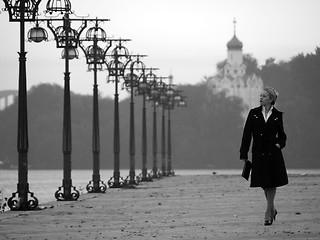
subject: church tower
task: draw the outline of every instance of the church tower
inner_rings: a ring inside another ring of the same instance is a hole
[[[243,45],[241,41],[237,38],[236,33],[236,22],[235,18],[233,22],[234,24],[234,33],[233,37],[227,44],[227,63],[224,68],[224,74],[226,75],[230,75],[234,78],[241,77],[245,75],[246,68],[244,64],[243,63],[243,56],[242,49]]]
[[[218,70],[218,74],[209,78],[208,81],[208,85],[212,90],[213,94],[216,94],[220,92],[224,92],[226,97],[237,97],[242,99],[244,109],[242,113],[243,118],[245,119],[250,109],[257,106],[259,103],[259,97],[261,92],[263,88],[263,82],[261,78],[255,74],[250,74],[246,73],[246,67],[242,51],[243,45],[241,41],[237,38],[236,33],[236,22],[234,19],[234,33],[232,38],[227,44],[227,58],[224,62],[224,66]]]

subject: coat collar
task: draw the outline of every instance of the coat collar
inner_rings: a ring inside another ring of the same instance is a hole
[[[260,107],[257,107],[253,109],[252,109],[255,113],[260,112],[262,112],[262,106],[258,106]],[[283,113],[281,112],[274,107],[273,107],[272,111],[272,115],[274,113]]]
[[[259,106],[259,107],[252,109],[253,113],[257,118],[262,119],[260,120],[264,123],[267,123],[271,120],[270,119],[278,118],[275,116],[279,116],[277,115],[281,114],[283,113],[279,111],[274,107],[273,107],[271,115],[268,119],[267,122],[265,122],[262,112],[262,106]]]

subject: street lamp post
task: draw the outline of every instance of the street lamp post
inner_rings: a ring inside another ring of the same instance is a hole
[[[99,113],[98,95],[97,72],[98,70],[102,70],[102,65],[105,61],[105,56],[107,51],[110,47],[110,43],[103,49],[98,46],[98,41],[107,42],[107,37],[105,32],[100,26],[99,28],[99,23],[109,20],[105,19],[96,19],[94,22],[94,27],[89,28],[86,34],[86,38],[80,40],[80,46],[84,53],[86,57],[86,62],[88,65],[88,71],[93,71],[94,75],[93,94],[93,117],[92,140],[93,166],[93,171],[92,180],[87,184],[86,188],[89,193],[104,193],[108,187],[100,179],[100,148]],[[93,44],[85,48],[84,42],[92,42]]]
[[[161,155],[162,159],[161,164],[161,176],[165,176],[167,175],[166,170],[166,161],[165,163],[166,157],[166,143],[165,124],[165,108],[164,104],[166,100],[166,93],[167,85],[163,82],[162,81],[163,78],[161,76],[160,85],[159,102],[162,106],[162,115],[161,134]]]
[[[166,78],[171,79],[170,75],[169,77],[160,77],[159,88],[159,103],[162,107],[162,115],[161,142],[161,154],[162,158],[161,167],[161,176],[167,176],[168,174],[166,168],[166,141],[165,122],[165,115],[166,105],[168,98],[168,94],[171,92],[167,90],[171,89],[170,88],[171,84],[165,84],[162,80]]]
[[[134,94],[135,90],[138,86],[138,83],[139,79],[143,73],[145,67],[144,63],[140,60],[140,57],[144,57],[144,55],[136,55],[137,59],[136,60],[131,62],[130,67],[130,73],[129,73],[125,76],[125,80],[124,84],[126,87],[130,92],[130,122],[129,143],[130,167],[129,171],[129,175],[125,181],[127,187],[135,187],[133,186],[139,184],[140,179],[135,175],[135,134],[134,111]],[[134,55],[130,55],[130,57],[135,57]]]
[[[158,149],[157,140],[157,113],[156,109],[159,104],[159,84],[157,80],[157,78],[155,74],[150,75],[150,85],[149,100],[152,101],[153,109],[153,124],[152,145],[153,161],[152,174],[152,178],[159,178],[161,175],[159,171],[158,172],[157,161],[157,153]]]
[[[25,38],[25,22],[33,22],[37,16],[38,6],[42,0],[37,1],[25,0],[3,0],[5,4],[5,9],[9,14],[9,22],[20,22],[20,43],[19,62],[18,104],[18,127],[17,140],[18,162],[18,179],[17,190],[8,200],[8,205],[11,210],[35,210],[38,206],[38,200],[33,193],[29,191],[28,174],[28,151],[29,147],[28,138],[28,129],[27,106],[27,88],[26,65]]]
[[[173,109],[174,106],[173,97],[175,93],[174,89],[172,87],[172,75],[170,75],[169,80],[170,78],[170,83],[166,92],[167,98],[166,102],[164,104],[165,108],[167,108],[168,112],[168,116],[167,139],[167,159],[167,176],[175,175],[172,169],[171,158],[172,153],[171,134],[171,111],[169,110]]]
[[[171,117],[170,110],[174,109],[173,108],[176,103],[178,107],[186,107],[186,103],[183,97],[177,92],[179,92],[178,90],[174,90],[173,95],[169,98],[171,98],[168,102],[167,106],[168,110],[168,161],[167,172],[168,176],[172,176],[175,175],[175,174],[172,168],[172,152],[171,133]]]
[[[161,139],[161,153],[162,159],[161,170],[161,174],[162,176],[166,176],[167,175],[166,172],[166,151],[165,142],[166,144],[165,135],[165,109],[163,105],[162,108],[162,118]]]
[[[111,57],[110,61],[106,61],[108,71],[109,71],[108,81],[112,81],[115,83],[114,106],[114,139],[113,143],[114,159],[114,171],[113,176],[108,181],[109,187],[114,188],[119,188],[123,186],[124,182],[123,178],[120,175],[120,138],[119,115],[119,97],[118,88],[119,78],[124,76],[124,72],[126,67],[130,60],[129,52],[128,49],[122,46],[122,42],[130,40],[124,39],[120,39],[118,40],[109,40],[110,42],[117,41],[118,45],[113,49],[112,53],[107,57]]]
[[[141,78],[139,82],[138,91],[138,95],[142,95],[143,99],[142,118],[142,166],[141,181],[152,181],[152,177],[147,171],[147,136],[146,115],[146,96],[149,95],[150,91],[150,85],[154,79],[155,75],[152,72],[152,70],[158,70],[155,68],[149,68],[144,70],[144,72],[149,69],[150,73],[146,74],[144,73]]]
[[[167,158],[168,156],[167,163],[167,175],[169,176],[174,175],[174,171],[172,170],[171,157],[172,153],[171,136],[171,116],[170,107],[168,107],[168,129],[167,127],[168,135],[168,139],[167,144],[168,142],[168,151]]]
[[[171,131],[171,110],[173,110],[176,103],[179,107],[184,107],[186,106],[185,101],[181,96],[179,93],[180,91],[173,88],[172,80],[172,76],[170,74],[169,78],[171,83],[167,86],[166,95],[166,101],[162,102],[164,108],[168,110],[168,117],[167,138],[167,166],[167,176],[172,176],[175,174],[172,168],[172,152]]]
[[[48,27],[52,32],[55,38],[57,48],[63,48],[62,57],[65,61],[64,84],[64,97],[63,120],[63,141],[62,145],[63,155],[63,175],[62,186],[55,192],[55,196],[58,201],[73,201],[78,199],[80,195],[79,191],[72,185],[71,172],[72,135],[71,134],[71,111],[70,88],[70,81],[69,60],[79,57],[77,49],[79,42],[79,38],[82,32],[87,27],[87,21],[92,19],[70,19],[69,15],[72,14],[71,8],[71,4],[69,0],[49,0],[46,7],[46,13],[52,14],[55,13],[64,15],[62,19],[55,18],[43,19],[37,19],[37,21],[46,21]],[[42,34],[46,30],[39,28],[38,23],[37,26],[29,31],[29,41],[41,42],[38,36]],[[71,21],[80,21],[81,23],[77,31],[71,28]],[[64,25],[55,27],[53,23],[62,21]]]
[[[55,36],[57,48],[63,48],[65,56],[64,55],[65,62],[64,85],[64,99],[63,122],[63,160],[64,164],[63,173],[63,179],[62,186],[58,188],[55,194],[56,199],[60,201],[73,201],[78,199],[80,195],[79,191],[72,185],[71,172],[71,162],[72,146],[71,123],[71,110],[70,87],[70,80],[69,61],[71,56],[69,56],[71,51],[77,48],[79,40],[79,36],[86,26],[87,21],[82,21],[82,25],[80,26],[79,31],[76,31],[71,28],[71,21],[69,17],[69,13],[68,12],[64,14],[63,21],[63,26],[55,28],[52,23],[52,19],[47,22],[50,29]],[[57,11],[57,9],[52,8],[52,10]]]

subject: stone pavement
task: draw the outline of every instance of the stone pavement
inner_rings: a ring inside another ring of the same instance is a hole
[[[279,213],[273,225],[269,226],[263,226],[263,219],[266,204],[262,190],[249,188],[249,183],[239,176],[221,175],[205,175],[181,176],[168,177],[140,184],[134,189],[108,189],[105,194],[82,194],[77,202],[53,202],[42,205],[47,209],[36,211],[29,211],[7,212],[0,214],[0,239],[30,239],[35,240],[100,239],[212,239],[320,239],[320,175],[289,175],[290,184],[284,187],[278,188],[276,199],[276,207]]]

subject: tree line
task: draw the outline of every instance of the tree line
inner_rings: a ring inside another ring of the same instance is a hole
[[[186,97],[187,107],[183,108],[176,107],[171,112],[172,150],[172,164],[174,169],[195,168],[201,169],[234,168],[241,168],[242,164],[239,160],[239,149],[244,121],[241,117],[242,103],[240,99],[235,98],[229,99],[223,94],[213,94],[206,81],[202,81],[195,85],[179,85],[178,87]],[[315,52],[305,55],[299,54],[287,62],[281,61],[277,63],[271,58],[267,60],[263,66],[257,68],[255,59],[251,61],[251,71],[261,76],[266,86],[272,86],[280,93],[278,99],[276,107],[284,112],[284,126],[288,136],[287,146],[284,150],[284,154],[288,168],[319,168],[320,164],[318,160],[320,156],[317,139],[320,134],[320,128],[317,124],[318,117],[320,78],[320,51],[317,47]],[[29,151],[29,167],[35,169],[61,169],[63,165],[62,144],[63,90],[60,85],[42,84],[32,88],[28,93]],[[72,93],[71,98],[72,140],[72,167],[76,169],[92,169],[92,96]],[[0,161],[4,161],[17,166],[17,152],[16,148],[17,134],[17,102],[0,112]],[[107,98],[99,98],[100,120],[100,137],[101,149],[100,156],[101,168],[113,169],[113,99]],[[120,102],[120,168],[129,169],[129,99]],[[142,98],[137,96],[135,100],[136,160],[136,168],[141,169]],[[153,109],[151,103],[147,103],[147,121],[148,169],[152,168],[152,139]],[[158,168],[161,164],[161,120],[162,112],[161,108],[157,108]],[[165,123],[167,128],[167,115],[165,111]]]
[[[239,114],[240,110],[240,104],[223,97],[212,95],[205,84],[201,83],[197,85],[183,85],[179,87],[187,97],[187,107],[171,109],[171,123],[172,159],[174,168],[191,168],[226,167],[235,160],[228,148],[237,144],[233,135],[239,135],[239,125],[241,121]],[[58,169],[63,167],[62,145],[63,91],[60,85],[42,84],[32,88],[28,93],[29,156],[29,167],[36,169]],[[90,169],[92,165],[92,96],[71,93],[72,148],[72,167],[79,169]],[[13,165],[17,165],[16,139],[17,135],[17,101],[13,105],[0,112],[0,159]],[[102,168],[113,168],[113,99],[107,98],[99,98],[100,122],[100,139],[101,145],[100,160]],[[120,102],[120,168],[129,168],[129,99]],[[142,158],[141,154],[142,110],[142,97],[135,97],[136,163],[137,168],[141,167]],[[152,168],[152,142],[153,108],[151,103],[147,103],[147,124],[148,168]],[[160,106],[157,110],[158,167],[161,167],[161,138],[162,110]],[[167,137],[168,113],[166,109],[165,113],[166,139]]]
[[[265,85],[272,86],[279,91],[278,103],[279,107],[284,113],[285,126],[288,137],[288,146],[285,152],[287,159],[287,165],[296,168],[320,168],[320,162],[319,164],[320,155],[318,148],[320,132],[320,128],[318,124],[319,114],[317,110],[320,106],[319,98],[320,86],[320,50],[317,46],[314,53],[305,54],[299,54],[295,56],[288,62],[282,61],[275,63],[275,59],[271,58],[266,61],[260,72]]]

